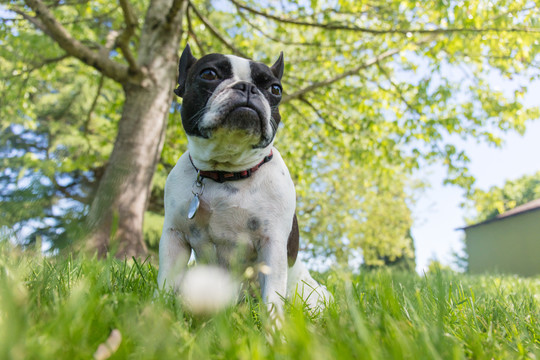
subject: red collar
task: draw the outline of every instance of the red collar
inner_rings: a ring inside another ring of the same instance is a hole
[[[244,179],[249,177],[255,172],[264,164],[270,161],[273,157],[273,151],[271,150],[269,155],[264,158],[263,160],[253,167],[249,169],[238,172],[216,171],[209,171],[199,170],[194,164],[191,155],[188,155],[192,165],[201,177],[211,179],[219,183],[222,183],[228,181],[234,181]]]

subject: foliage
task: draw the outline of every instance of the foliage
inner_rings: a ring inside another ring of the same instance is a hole
[[[192,359],[335,359],[442,358],[446,359],[537,358],[540,354],[540,285],[538,280],[500,277],[474,277],[439,271],[421,277],[408,273],[382,271],[366,272],[356,276],[346,273],[330,273],[325,280],[337,301],[319,316],[311,317],[300,308],[288,307],[281,332],[272,335],[269,322],[257,299],[248,297],[235,307],[211,318],[196,318],[185,312],[178,298],[168,293],[156,292],[156,269],[148,263],[134,262],[125,263],[110,258],[105,261],[79,258],[43,258],[19,253],[3,246],[0,260],[0,358],[5,359],[88,359],[107,338],[113,329],[118,329],[123,337],[120,346],[111,359],[187,358]]]
[[[520,178],[513,180],[509,180],[501,187],[494,186],[486,191],[476,188],[469,198],[466,206],[475,210],[477,215],[467,220],[467,223],[471,224],[480,222],[491,219],[517,206],[522,205],[533,200],[540,199],[540,171],[532,175],[526,175]]]
[[[38,235],[53,240],[56,247],[63,247],[71,242],[67,229],[76,227],[91,198],[91,194],[104,169],[114,139],[122,98],[117,85],[85,67],[79,62],[61,55],[44,36],[40,36],[30,29],[31,39],[24,39],[22,34],[16,36],[4,32],[0,60],[6,75],[0,85],[2,96],[0,110],[1,123],[0,144],[0,156],[2,160],[0,170],[0,198],[2,202],[0,209],[0,225],[11,227],[16,233],[25,227],[32,229],[31,235],[21,241],[31,243]],[[24,47],[32,47],[45,50],[37,59],[34,52]],[[46,59],[60,59],[50,62]]]
[[[502,134],[508,131],[524,132],[527,120],[539,117],[538,108],[527,109],[520,103],[529,81],[538,78],[538,20],[535,6],[526,1],[440,1],[421,7],[416,1],[259,2],[259,1],[189,3],[181,46],[188,40],[197,56],[210,52],[236,53],[270,64],[283,49],[286,60],[282,113],[284,125],[275,141],[291,170],[298,191],[298,212],[304,249],[345,263],[359,253],[370,267],[413,255],[408,231],[412,224],[409,195],[417,185],[411,178],[413,171],[434,162],[443,162],[448,168],[447,182],[470,188],[473,180],[467,170],[467,155],[452,143],[452,135],[499,145]],[[68,244],[67,223],[85,215],[94,190],[107,163],[124,100],[120,87],[94,69],[73,60],[22,16],[30,11],[22,1],[11,1],[0,15],[0,65],[3,69],[0,92],[2,127],[1,200],[2,225],[14,228],[19,234],[26,228],[58,245],[59,233]],[[120,51],[108,42],[112,33],[126,28],[120,5],[102,0],[89,2],[63,2],[51,4],[50,9],[72,35],[89,46],[111,46],[108,56],[116,61],[126,63]],[[172,104],[166,142],[154,181],[149,208],[153,228],[162,212],[163,185],[167,174],[186,147],[177,106]],[[496,90],[488,80],[493,73],[520,83],[512,92]],[[149,2],[140,0],[131,2],[136,18],[143,20]],[[135,35],[128,46],[137,54],[138,39]]]

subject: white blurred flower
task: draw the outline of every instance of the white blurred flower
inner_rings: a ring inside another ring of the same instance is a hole
[[[188,270],[183,279],[180,289],[181,300],[190,312],[194,314],[207,315],[213,314],[235,304],[238,298],[240,287],[240,283],[234,279],[226,270],[216,266],[212,266],[198,265]]]
[[[114,329],[104,343],[100,344],[98,348],[94,354],[94,360],[106,360],[116,352],[120,345],[122,338],[120,331],[118,329]]]

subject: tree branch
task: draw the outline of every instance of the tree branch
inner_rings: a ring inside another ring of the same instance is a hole
[[[320,88],[326,87],[332,84],[350,76],[355,75],[362,70],[371,66],[377,63],[402,51],[404,49],[392,49],[394,50],[389,50],[369,60],[364,63],[331,78],[318,82],[316,82],[291,94],[285,95],[282,100],[282,103],[286,103],[294,99],[297,99],[308,93],[316,90]]]
[[[411,112],[415,113],[420,116],[423,114],[420,111],[410,104],[410,103],[405,97],[400,87],[392,80],[390,75],[383,66],[379,63],[377,63],[377,65],[379,69],[387,79],[392,87],[395,89],[399,98]],[[390,91],[383,88],[382,88],[380,84],[376,84],[381,90],[386,91]]]
[[[129,43],[131,38],[135,32],[138,25],[137,18],[134,13],[134,11],[129,1],[130,0],[118,0],[123,13],[126,26],[122,32],[118,37],[117,42],[118,46],[129,65],[129,72],[138,72],[139,70],[136,60],[133,55],[129,47]]]
[[[173,0],[173,1],[172,5],[167,14],[165,18],[164,29],[169,29],[172,25],[178,13],[181,9],[183,5],[188,0]],[[188,5],[192,5],[189,2]]]
[[[202,56],[206,55],[206,51],[204,48],[202,44],[196,35],[195,30],[194,32],[193,27],[191,19],[190,10],[188,6],[186,13],[186,16],[188,29],[187,34],[188,32],[188,37],[191,37],[195,42],[198,48],[201,55]]]
[[[50,37],[52,37],[51,33],[48,30],[39,19],[36,18],[29,15],[23,11],[17,9],[13,9],[13,11],[21,16],[26,20],[32,24],[38,29]]]
[[[73,24],[88,23],[95,23],[98,19],[100,24],[103,24],[103,21],[108,21],[106,20],[110,19],[111,14],[115,13],[117,11],[118,7],[112,7],[111,9],[105,12],[98,14],[94,15],[91,17],[79,17],[69,21],[63,21],[60,23],[64,26]],[[54,6],[49,6],[52,7]]]
[[[224,38],[215,27],[211,24],[209,20],[197,10],[195,6],[194,7],[190,2],[189,6],[195,13],[196,15],[210,31],[214,36],[228,48],[236,55],[246,58],[250,58],[240,50],[234,46],[231,42]]]
[[[71,36],[68,32],[58,21],[49,10],[45,4],[40,0],[25,0],[25,2],[36,14],[34,21],[28,20],[50,37],[63,49],[70,55],[75,57],[90,66],[95,68],[106,76],[120,83],[125,83],[128,79],[128,67],[111,60],[108,57],[100,56],[99,51],[97,52],[92,50]]]
[[[303,96],[298,99],[304,103],[313,110],[320,119],[328,126],[334,130],[340,133],[344,133],[347,132],[346,130],[336,126],[326,119],[320,111],[315,107],[316,106],[304,97]]]
[[[272,36],[264,31],[258,26],[254,24],[247,17],[243,12],[241,8],[237,7],[238,14],[240,15],[243,20],[255,30],[259,32],[261,35],[270,40],[284,45],[301,46],[332,47],[336,47],[340,45],[335,44],[331,45],[327,44],[316,43],[310,42],[294,42],[281,39]]]
[[[278,22],[300,26],[306,26],[320,28],[328,30],[341,30],[368,33],[377,35],[390,34],[394,34],[407,35],[411,33],[422,34],[460,33],[510,32],[540,33],[540,29],[532,28],[497,28],[493,27],[481,28],[454,28],[416,29],[373,29],[356,26],[351,24],[333,23],[322,23],[310,22],[297,19],[282,17],[251,8],[244,4],[240,4],[237,0],[229,0],[237,7],[243,9],[253,14],[267,18]]]
[[[86,120],[84,124],[83,131],[84,136],[87,137],[89,130],[91,119],[93,114],[103,87],[104,81],[104,76],[102,75],[99,80],[98,85],[95,96],[93,100],[87,115]]]
[[[305,116],[305,112],[303,112],[294,105],[293,104],[289,104],[289,105],[300,117],[310,128],[313,124],[313,121]],[[320,143],[330,145],[330,144],[327,137],[324,137],[320,135],[318,131],[313,132],[318,138]]]
[[[14,78],[26,73],[29,74],[34,71],[39,69],[47,65],[59,62],[71,56],[67,54],[65,54],[55,58],[42,59],[44,60],[38,64],[36,64],[29,69],[25,70],[22,71],[17,74],[0,77],[0,79],[7,79]]]
[[[65,186],[60,185],[57,181],[55,175],[53,174],[52,176],[48,177],[51,181],[56,190],[57,190],[65,197],[79,202],[83,204],[87,204],[88,202],[88,198],[75,194],[70,193],[69,190],[72,187],[79,184],[76,182],[72,182],[72,183]]]

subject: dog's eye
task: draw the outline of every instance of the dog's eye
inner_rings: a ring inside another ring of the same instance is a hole
[[[200,73],[200,77],[205,80],[216,80],[218,77],[217,73],[214,70],[210,69],[205,69]]]
[[[276,84],[275,84],[270,87],[270,90],[272,94],[277,96],[281,96],[282,92],[282,90],[280,86]]]

